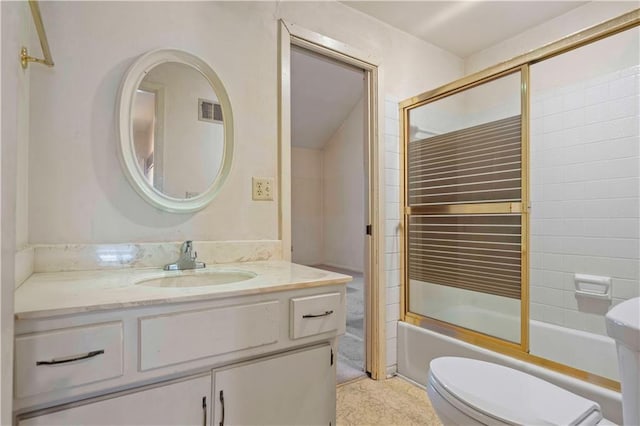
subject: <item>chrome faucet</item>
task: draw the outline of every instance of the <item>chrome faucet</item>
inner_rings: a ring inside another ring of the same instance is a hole
[[[174,263],[168,264],[164,266],[164,270],[177,270],[196,269],[205,268],[206,266],[204,262],[196,261],[197,257],[197,252],[194,251],[192,255],[192,240],[188,240],[181,244],[180,252],[180,256],[178,260]]]

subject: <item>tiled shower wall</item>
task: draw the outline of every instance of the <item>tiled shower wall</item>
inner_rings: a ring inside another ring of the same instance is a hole
[[[639,99],[640,67],[636,66],[539,94],[532,89],[531,110],[531,263],[530,291],[532,319],[605,335],[604,313],[612,306],[626,299],[640,296],[640,213]],[[599,301],[575,295],[574,277],[578,273],[612,277],[612,301]],[[535,75],[532,71],[532,87]]]
[[[397,324],[400,314],[400,208],[400,148],[398,100],[387,97],[385,101],[385,142],[385,227],[384,231],[385,245],[386,303],[387,374],[395,374],[397,362]]]

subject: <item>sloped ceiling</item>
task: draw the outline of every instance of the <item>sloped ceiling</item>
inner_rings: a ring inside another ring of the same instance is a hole
[[[307,50],[293,46],[291,54],[291,98],[292,146],[316,149],[322,149],[324,145],[336,131],[364,94],[364,71],[316,54]]]

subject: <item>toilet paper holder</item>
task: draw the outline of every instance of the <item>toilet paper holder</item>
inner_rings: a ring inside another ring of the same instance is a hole
[[[574,274],[575,294],[580,296],[604,300],[611,300],[611,278],[609,277],[581,274]]]

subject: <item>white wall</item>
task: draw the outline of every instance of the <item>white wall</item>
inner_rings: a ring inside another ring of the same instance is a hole
[[[592,1],[560,16],[525,31],[519,34],[472,55],[465,59],[465,74],[470,74],[532,50],[571,34],[613,18],[637,8],[638,4],[634,1]]]
[[[364,103],[361,99],[349,113],[338,129],[329,139],[321,150],[296,147],[292,147],[292,229],[293,247],[292,260],[297,263],[312,265],[323,264],[358,272],[364,272],[365,187],[364,154],[364,136],[365,118]]]
[[[380,56],[384,64],[384,92],[403,98],[460,76],[463,64],[457,57],[379,22],[337,2],[222,2],[216,3],[192,2],[125,2],[45,2],[41,5],[52,49],[57,58],[55,69],[34,69],[31,85],[39,100],[31,104],[31,114],[40,118],[31,126],[30,167],[30,243],[157,241],[192,239],[210,240],[277,239],[277,202],[252,202],[251,197],[251,176],[277,176],[277,19],[282,18]],[[218,73],[228,92],[234,112],[236,140],[233,168],[227,182],[214,202],[201,212],[189,215],[161,213],[141,200],[122,175],[117,157],[114,116],[117,88],[125,70],[137,56],[149,50],[165,46],[185,49],[202,57]]]
[[[324,263],[323,212],[323,151],[314,149],[291,147],[291,182],[292,192],[291,196],[292,222],[292,262],[308,265],[318,265]]]
[[[360,99],[343,123],[325,145],[323,163],[323,210],[324,264],[339,267],[358,272],[364,272],[365,205],[364,136],[365,120],[364,101]]]
[[[454,55],[337,2],[42,2],[41,7],[56,64],[55,69],[33,68],[30,88],[37,97],[29,112],[39,118],[31,124],[29,155],[29,243],[99,243],[146,241],[275,239],[278,235],[277,193],[275,202],[251,202],[251,177],[277,175],[277,32],[279,18],[345,43],[381,59],[379,103],[387,98],[404,99],[460,77],[463,73],[463,61]],[[235,127],[234,163],[226,184],[210,206],[194,215],[179,215],[163,213],[146,204],[129,186],[121,171],[116,149],[115,114],[116,93],[124,72],[139,54],[161,47],[181,48],[200,56],[211,65],[225,85],[233,108]],[[399,143],[397,122],[380,116],[381,129],[388,127],[386,144],[392,152],[381,152],[381,159],[396,170],[399,166]],[[393,287],[386,317],[393,323],[399,316],[398,292],[399,272],[397,259],[381,280]],[[381,200],[397,206],[400,200],[399,189],[381,193]],[[392,336],[388,342],[388,364],[395,366],[395,340]],[[388,212],[396,223],[399,219],[397,209]]]
[[[0,6],[1,38],[1,122],[0,181],[1,185],[0,208],[0,424],[11,424],[13,399],[12,395],[13,349],[13,312],[14,264],[16,244],[22,245],[26,242],[28,230],[26,218],[26,164],[25,159],[27,150],[28,126],[29,70],[25,71],[21,68],[18,58],[21,46],[26,46],[33,52],[37,52],[38,47],[33,45],[30,38],[32,30],[31,17],[27,2],[2,2]],[[18,168],[18,159],[22,160]]]

